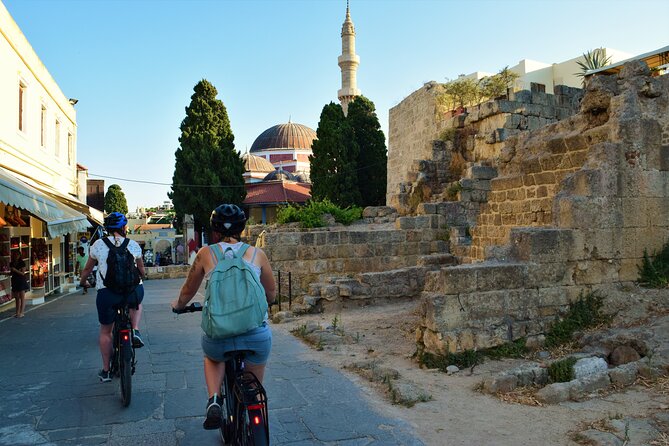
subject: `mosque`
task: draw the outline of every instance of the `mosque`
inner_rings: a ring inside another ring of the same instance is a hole
[[[249,210],[250,219],[256,223],[268,224],[274,221],[279,206],[287,203],[304,204],[310,197],[311,184],[309,175],[310,167],[309,157],[312,153],[311,147],[313,141],[317,136],[314,130],[302,124],[293,123],[289,121],[285,124],[279,124],[266,129],[256,138],[248,152],[242,156],[245,167],[244,177],[247,193],[244,203]],[[355,53],[355,28],[350,16],[349,4],[347,0],[346,15],[341,34],[342,42],[342,53],[338,58],[338,64],[341,70],[342,87],[338,91],[338,98],[346,116],[349,102],[361,94],[357,87],[356,73],[360,58]]]

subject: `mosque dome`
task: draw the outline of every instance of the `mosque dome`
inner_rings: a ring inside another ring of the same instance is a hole
[[[276,125],[266,130],[259,135],[251,146],[250,152],[257,152],[272,149],[311,149],[313,140],[317,138],[316,132],[312,129],[304,125],[288,122],[290,123]]]
[[[295,171],[297,172],[293,172],[293,174],[298,182],[303,183],[310,183],[310,177],[309,172],[303,171]]]
[[[241,156],[244,163],[244,170],[247,172],[273,172],[275,168],[270,161],[262,157],[258,156],[248,153]]]
[[[279,168],[269,173],[262,181],[274,181],[278,180],[291,181],[298,181],[296,177],[291,173],[286,171],[281,168]]]

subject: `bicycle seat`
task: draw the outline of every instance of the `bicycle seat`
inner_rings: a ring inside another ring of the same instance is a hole
[[[240,355],[243,359],[247,355],[255,353],[254,352],[253,350],[233,350],[235,351],[230,351],[225,353],[223,357],[224,357],[224,361],[227,361],[234,358]]]

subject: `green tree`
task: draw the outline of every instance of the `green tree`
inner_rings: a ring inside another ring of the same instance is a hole
[[[310,175],[312,183],[311,195],[314,200],[321,200],[328,199],[335,204],[344,207],[356,205],[362,201],[358,188],[357,169],[357,161],[359,150],[352,127],[345,118],[341,106],[332,102],[323,107],[317,131],[317,138],[312,145],[312,155],[310,155]]]
[[[357,96],[349,105],[347,119],[354,132],[355,141],[359,149],[359,154],[357,158],[357,185],[361,198],[360,207],[385,205],[386,198],[387,164],[387,153],[385,139],[375,109],[374,102],[363,96]]]
[[[444,86],[444,94],[451,99],[450,100],[454,106],[464,107],[475,103],[479,94],[479,89],[477,84],[474,80],[462,77],[448,82]]]
[[[196,229],[209,228],[209,218],[213,209],[221,203],[232,203],[241,205],[246,195],[243,176],[244,166],[239,154],[234,148],[234,139],[226,109],[222,101],[216,98],[218,92],[211,83],[203,79],[195,85],[190,104],[186,109],[186,116],[180,126],[181,134],[179,141],[180,145],[175,154],[176,160],[172,183],[172,192],[168,193],[173,202],[178,222],[183,221],[184,214],[193,214]]]
[[[490,99],[494,99],[502,96],[506,96],[508,89],[513,88],[515,82],[519,75],[519,74],[509,70],[507,66],[494,75],[483,78],[480,82],[480,88],[482,91],[482,96]]]
[[[109,185],[109,187],[105,195],[104,200],[104,211],[108,214],[114,212],[119,212],[123,214],[127,214],[128,210],[126,197],[120,186],[116,184]]]

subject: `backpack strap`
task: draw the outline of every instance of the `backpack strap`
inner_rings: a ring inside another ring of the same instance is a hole
[[[116,248],[109,240],[107,237],[103,237],[102,240],[109,249],[111,250]]]

